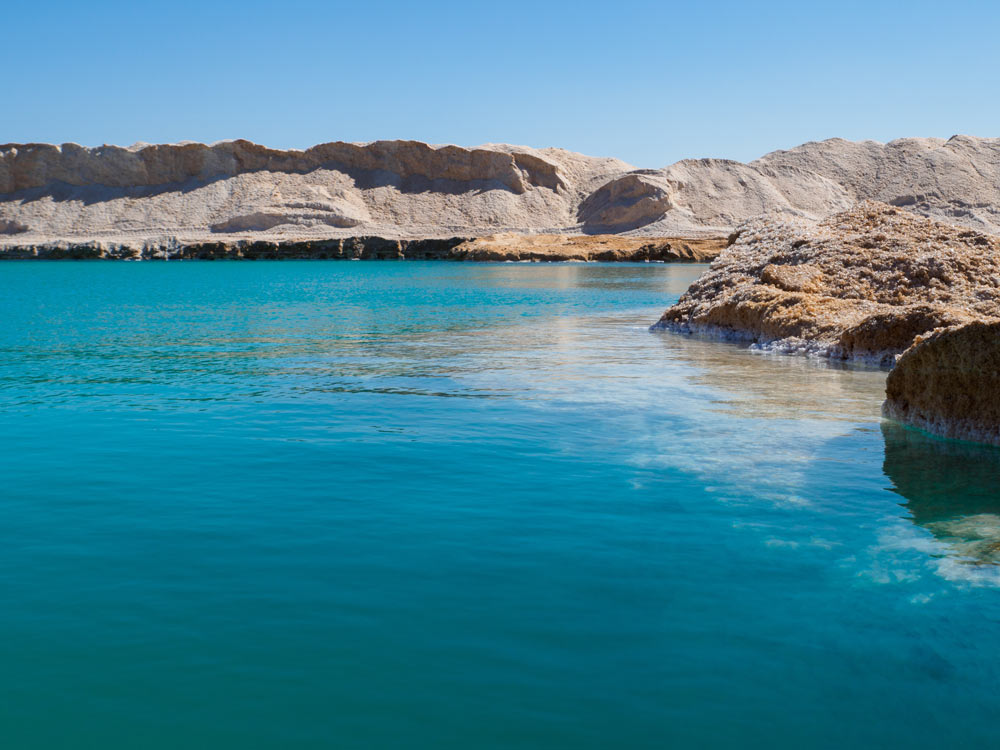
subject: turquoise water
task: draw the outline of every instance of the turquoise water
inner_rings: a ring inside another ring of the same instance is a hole
[[[927,438],[879,421],[884,374],[649,332],[647,327],[702,269],[696,266],[301,262],[149,264],[13,263],[0,264],[0,530],[0,742],[8,748],[340,748],[988,747],[996,745],[1000,682],[1000,451]]]

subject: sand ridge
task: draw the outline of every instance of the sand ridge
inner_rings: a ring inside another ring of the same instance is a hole
[[[957,135],[951,139],[911,138],[885,144],[834,139],[771,153],[749,164],[723,159],[688,159],[661,169],[638,169],[618,159],[587,156],[560,149],[491,144],[475,147],[433,146],[415,141],[380,141],[364,144],[331,142],[300,151],[272,149],[242,140],[215,143],[139,144],[131,147],[30,144],[0,144],[0,247],[61,240],[140,241],[169,237],[181,243],[226,238],[288,240],[367,236],[407,239],[501,234],[616,234],[669,237],[717,236],[761,212],[815,221],[869,198],[987,232],[1000,232],[1000,140]]]

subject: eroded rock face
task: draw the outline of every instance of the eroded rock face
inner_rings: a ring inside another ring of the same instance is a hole
[[[318,240],[265,240],[227,239],[187,242],[166,238],[135,243],[94,241],[84,242],[56,242],[10,246],[0,252],[0,259],[93,260],[271,260],[294,259],[368,260],[534,261],[543,262],[570,261],[597,262],[705,262],[715,257],[725,244],[725,240],[673,238],[633,238],[614,235],[590,235],[586,236],[502,234],[478,238],[457,237],[408,240],[368,236],[358,236]]]
[[[750,164],[759,171],[796,169],[803,170],[840,186],[853,201],[878,200],[933,218],[994,232],[1000,232],[1000,202],[998,194],[1000,183],[1000,139],[956,135],[946,140],[933,138],[903,138],[883,144],[872,141],[853,142],[838,138],[804,144],[793,149],[773,152]],[[778,184],[789,185],[788,179],[780,179]]]
[[[360,233],[401,238],[444,237],[459,232],[469,236],[506,231],[560,231],[576,225],[575,214],[581,197],[632,168],[620,160],[589,157],[561,150],[492,145],[473,148],[430,145],[413,141],[381,141],[365,144],[330,142],[303,151],[270,149],[244,140],[209,145],[194,143],[87,148],[71,144],[10,144],[0,147],[0,221],[16,221],[31,228],[38,242],[58,240],[132,241],[167,234],[203,241],[218,233],[245,235],[240,239],[319,239]]]
[[[881,203],[867,202],[818,223],[762,217],[743,223],[731,244],[675,305],[666,311],[655,327],[747,340],[778,350],[809,352],[841,359],[858,359],[889,366],[918,336],[938,328],[1000,317],[1000,239],[930,220]]]
[[[585,227],[598,227],[620,231],[637,228],[662,219],[672,207],[670,186],[662,176],[654,173],[630,173],[607,183],[585,199],[578,210],[578,218]]]
[[[0,234],[10,235],[28,232],[30,227],[15,220],[0,220]]]
[[[883,412],[885,416],[942,436],[1000,445],[1000,320],[970,322],[965,324],[936,330],[919,338],[905,351],[888,377]]]
[[[378,141],[367,144],[334,142],[318,145],[304,151],[271,149],[242,139],[214,144],[188,143],[87,148],[73,144],[10,144],[0,147],[0,193],[10,193],[60,182],[70,185],[100,185],[110,187],[154,186],[196,180],[216,179],[249,172],[302,173],[333,164],[345,172],[373,173],[386,172],[405,178],[462,182],[497,182],[518,194],[536,185],[554,190],[564,189],[556,164],[530,154],[508,153],[498,150],[452,146],[435,147],[416,141]]]
[[[413,141],[381,141],[365,144],[333,142],[302,150],[278,150],[241,140],[212,144],[188,143],[87,148],[73,144],[0,144],[0,222],[16,222],[33,241],[132,241],[170,234],[192,241],[210,239],[214,233],[243,234],[241,239],[310,240],[361,234],[409,239],[421,237],[480,236],[504,232],[543,233],[624,233],[654,237],[720,235],[761,212],[776,212],[789,219],[818,220],[870,198],[977,229],[1000,233],[1000,140],[957,136],[950,139],[902,139],[885,144],[834,139],[775,152],[748,164],[724,159],[686,159],[661,169],[637,169],[617,159],[590,157],[559,149],[490,144],[473,148],[435,146]]]

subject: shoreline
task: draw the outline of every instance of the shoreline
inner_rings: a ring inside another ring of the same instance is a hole
[[[175,238],[131,241],[63,240],[0,244],[0,260],[106,260],[129,261],[206,260],[434,260],[495,262],[520,261],[551,262],[674,262],[703,263],[712,261],[727,244],[726,238],[683,237],[635,238],[612,235],[495,235],[486,237],[465,237],[410,239],[393,239],[376,236],[289,240],[240,239],[183,241]]]
[[[859,361],[888,370],[884,415],[936,435],[1000,445],[1000,337],[1000,309],[996,290],[1000,285],[1000,238],[910,214],[887,204],[869,201],[817,223],[791,222],[763,216],[740,225],[733,243],[651,328],[749,341],[762,350],[821,356],[840,361]]]
[[[748,330],[730,328],[720,325],[667,321],[661,319],[649,326],[650,333],[665,333],[704,340],[745,345],[750,349],[762,353],[810,357],[836,364],[854,365],[889,373],[895,365],[897,354],[890,352],[866,352],[848,351],[836,343],[825,343],[798,337],[775,338],[763,336]]]

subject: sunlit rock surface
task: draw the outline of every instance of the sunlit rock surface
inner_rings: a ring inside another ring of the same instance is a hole
[[[941,327],[958,325],[1000,315],[997,292],[1000,288],[1000,239],[921,217],[881,203],[865,202],[818,223],[761,216],[741,224],[732,243],[679,301],[665,312],[656,327],[741,339],[779,350],[808,352],[839,359],[853,359],[888,366],[920,335]]]
[[[631,234],[662,237],[726,235],[734,226],[765,211],[794,219],[819,220],[869,198],[982,231],[1000,231],[1000,140],[957,135],[951,139],[915,138],[882,143],[834,139],[771,153],[749,164],[725,159],[686,159],[660,169],[638,169],[620,160],[587,156],[562,149],[490,144],[476,147],[436,146],[414,141],[330,142],[302,150],[273,149],[246,141],[93,147],[28,143],[0,145],[0,248],[57,241],[143,242],[168,234],[182,244],[225,236],[240,240],[308,240],[355,236],[419,239],[504,233]]]
[[[887,380],[884,414],[889,417],[947,437],[1000,445],[1000,321],[978,321],[959,326],[941,329],[922,337],[902,355]]]
[[[921,217],[871,200],[817,223],[762,216],[741,224],[731,244],[653,328],[747,340],[762,348],[868,362],[894,368],[888,378],[884,415],[939,435],[1000,444],[1000,239]]]
[[[141,241],[104,241],[27,243],[7,248],[1,257],[9,259],[198,260],[246,259],[433,260],[527,262],[569,261],[592,262],[706,262],[714,259],[725,245],[725,240],[706,238],[649,238],[614,235],[526,235],[508,233],[483,237],[462,237],[418,239],[395,239],[376,236],[362,236],[312,240],[242,239],[219,239],[183,242],[170,238]]]

